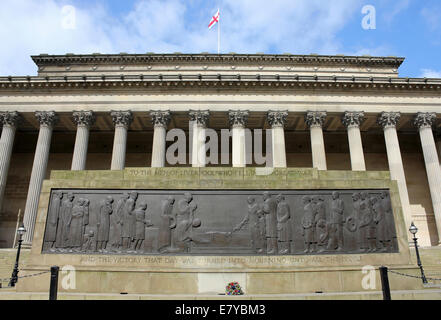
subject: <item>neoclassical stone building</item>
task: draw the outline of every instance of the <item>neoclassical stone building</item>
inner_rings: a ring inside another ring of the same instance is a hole
[[[166,140],[168,130],[178,128],[187,133],[186,162],[178,166],[245,166],[246,145],[243,138],[245,129],[272,129],[273,167],[317,168],[321,170],[389,171],[393,180],[397,180],[406,224],[414,221],[419,229],[420,245],[437,246],[441,238],[441,172],[439,159],[441,150],[441,79],[399,78],[398,69],[405,59],[397,57],[239,54],[123,54],[113,55],[95,54],[87,55],[42,55],[32,57],[38,68],[38,76],[0,77],[0,119],[3,126],[0,144],[0,247],[12,247],[19,208],[26,228],[25,243],[31,244],[42,183],[53,170],[119,170],[129,167],[155,167],[172,166],[166,159],[166,148],[175,142]],[[205,163],[205,153],[193,152],[191,157],[188,150],[199,150],[205,136],[205,128],[232,129],[231,155],[227,164],[219,160],[219,164]]]

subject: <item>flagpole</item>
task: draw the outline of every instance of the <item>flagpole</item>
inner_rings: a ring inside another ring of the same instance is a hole
[[[219,16],[218,21],[218,56],[220,53],[220,12],[218,7]]]

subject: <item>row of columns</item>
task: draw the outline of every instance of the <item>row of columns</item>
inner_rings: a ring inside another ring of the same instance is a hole
[[[57,123],[58,117],[54,111],[34,113],[40,124],[38,140],[32,170],[24,216],[24,223],[27,230],[24,239],[25,244],[31,244],[42,183],[45,177],[47,166],[53,126]],[[419,130],[438,233],[441,236],[441,170],[432,128],[433,123],[436,118],[436,113],[418,113],[413,122]],[[400,112],[382,112],[378,118],[378,123],[383,127],[391,179],[397,181],[406,224],[410,225],[411,213],[406,182],[396,128],[400,116]],[[0,117],[3,127],[0,142],[0,208],[2,203],[17,125],[21,118],[18,112],[1,112]],[[71,170],[85,170],[90,127],[96,121],[93,111],[79,111],[73,113],[73,119],[77,126],[77,130]],[[364,119],[364,112],[344,112],[342,122],[347,128],[352,170],[361,171],[366,170],[360,131],[360,126]],[[111,115],[115,128],[111,170],[122,170],[125,166],[127,131],[133,119],[132,111],[112,111]],[[323,111],[310,111],[305,114],[305,122],[310,129],[313,167],[322,170],[327,170],[325,147],[322,130],[327,114]],[[209,111],[189,111],[192,140],[190,144],[192,156],[191,162],[194,167],[205,167],[205,130],[208,124]],[[229,122],[232,129],[233,150],[232,159],[233,167],[246,167],[246,157],[245,129],[248,121],[249,111],[231,111],[229,113]],[[272,147],[273,167],[286,167],[286,157],[284,128],[288,115],[288,111],[268,111],[267,120],[272,130]],[[152,111],[151,114],[154,131],[151,167],[165,167],[166,137],[166,130],[171,118],[171,111]]]

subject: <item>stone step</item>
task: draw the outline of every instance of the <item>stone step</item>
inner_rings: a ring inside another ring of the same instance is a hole
[[[382,291],[367,291],[365,292],[348,292],[300,294],[278,294],[256,295],[231,296],[221,295],[158,295],[128,294],[124,295],[118,294],[103,294],[81,293],[60,293],[57,300],[383,300]],[[441,300],[441,289],[427,289],[425,290],[414,290],[392,291],[391,294],[392,300]],[[11,292],[0,290],[0,300],[48,300],[48,292]]]

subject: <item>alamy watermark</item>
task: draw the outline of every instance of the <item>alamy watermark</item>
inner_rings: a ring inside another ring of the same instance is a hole
[[[361,285],[364,290],[375,290],[376,288],[376,270],[373,266],[369,265],[363,266],[362,271],[364,275],[362,278]]]
[[[364,30],[375,30],[376,28],[376,8],[372,5],[365,5],[364,7],[363,5],[361,12],[364,16],[361,21],[361,25]]]
[[[75,29],[76,27],[76,10],[74,6],[70,5],[66,5],[62,7],[61,12],[61,25],[63,29]]]

